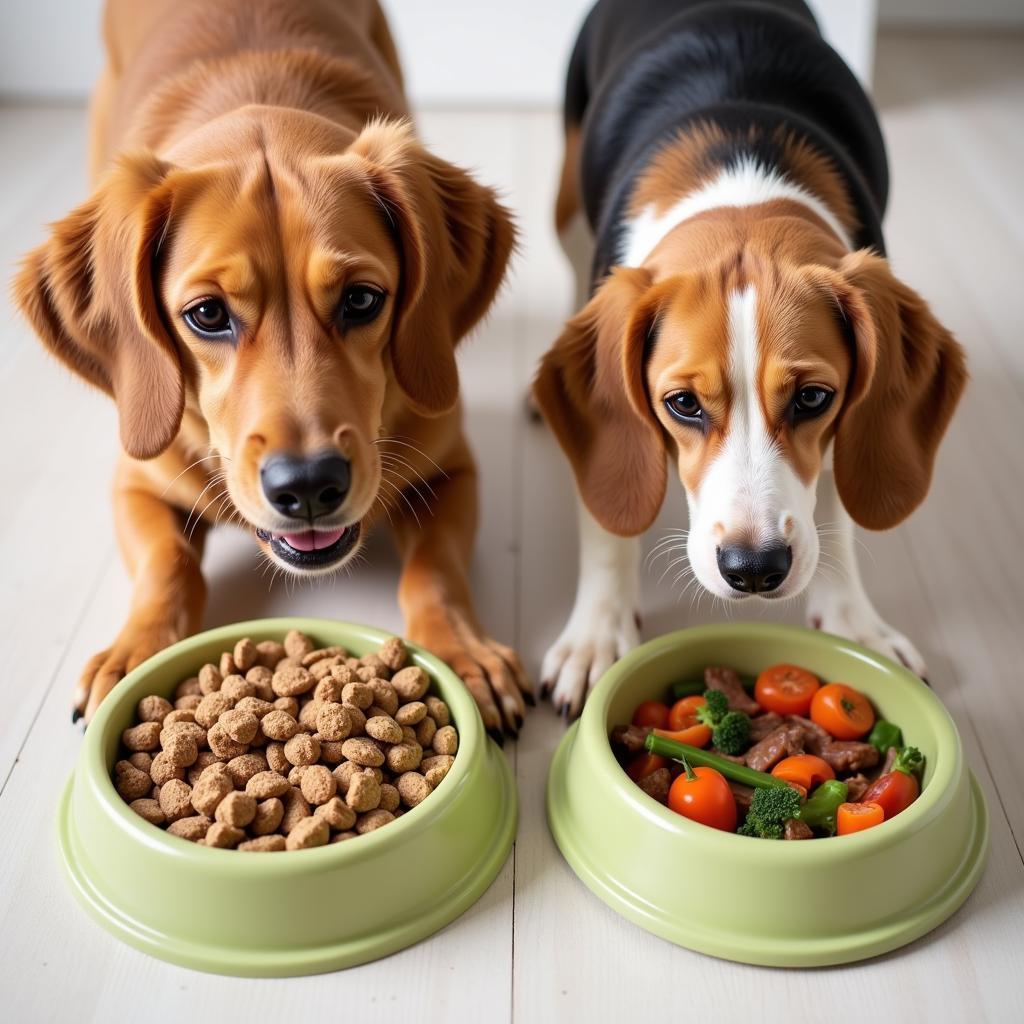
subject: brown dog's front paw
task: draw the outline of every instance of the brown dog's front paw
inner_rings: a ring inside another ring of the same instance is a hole
[[[449,615],[446,620],[409,628],[410,638],[441,658],[461,677],[478,705],[487,731],[500,743],[506,732],[516,738],[523,723],[527,701],[534,704],[533,688],[516,653],[510,648],[488,637],[474,624],[462,616]]]
[[[74,696],[72,716],[74,721],[84,716],[86,724],[90,722],[100,703],[126,674],[154,654],[182,638],[180,631],[166,623],[134,624],[129,622],[109,648],[94,655],[87,664],[79,680]]]

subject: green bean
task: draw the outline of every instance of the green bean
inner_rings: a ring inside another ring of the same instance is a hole
[[[788,783],[767,773],[761,772],[699,748],[660,736],[653,732],[648,734],[645,740],[645,748],[648,752],[679,761],[685,759],[694,764],[713,768],[728,779],[754,787],[786,787]]]

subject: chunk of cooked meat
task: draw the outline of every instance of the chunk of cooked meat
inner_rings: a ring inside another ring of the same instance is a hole
[[[754,788],[738,782],[727,780],[740,814],[744,816],[750,807],[754,792]]]
[[[847,801],[857,803],[866,791],[870,784],[870,780],[862,773],[858,773],[844,780],[848,788],[848,792]]]
[[[617,726],[613,728],[610,739],[613,748],[618,747],[634,753],[644,750],[645,739],[650,729],[630,725],[628,726]]]
[[[739,711],[751,716],[758,714],[761,710],[760,705],[751,697],[746,692],[737,674],[733,669],[718,667],[707,667],[704,673],[704,680],[707,688],[721,691],[727,696],[729,709]]]
[[[775,729],[767,736],[748,750],[746,756],[746,765],[759,771],[768,771],[784,757],[803,752],[803,732],[798,726],[783,724]]]
[[[837,772],[858,772],[865,768],[871,767],[877,764],[880,758],[879,751],[872,744],[856,741],[833,741],[822,749],[820,756]]]
[[[639,780],[637,784],[643,791],[656,800],[663,804],[667,803],[668,795],[672,780],[669,768],[660,768],[649,775]]]
[[[895,747],[890,747],[886,752],[885,758],[881,768],[875,777],[878,778],[892,771],[895,760],[898,754],[898,749]]]
[[[752,744],[758,742],[763,739],[783,723],[783,718],[775,712],[767,712],[751,718],[749,739]]]
[[[796,715],[786,715],[785,722],[795,725],[802,729],[804,749],[809,753],[820,756],[823,748],[833,741],[833,737],[821,726],[805,717]]]
[[[784,840],[800,840],[813,838],[813,833],[810,827],[804,822],[798,819],[788,819],[784,825]]]

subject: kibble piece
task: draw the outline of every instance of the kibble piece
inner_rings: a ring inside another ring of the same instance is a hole
[[[240,744],[248,745],[253,739],[259,726],[259,720],[253,713],[234,709],[223,713],[217,721],[231,739]]]
[[[416,806],[429,796],[432,791],[431,787],[425,777],[417,772],[409,771],[398,777],[396,785],[402,801],[407,806],[411,808]]]
[[[297,666],[275,670],[272,682],[273,692],[279,696],[294,697],[301,695],[313,689],[317,682],[307,669]]]
[[[383,826],[395,819],[395,814],[391,812],[378,808],[362,815],[357,819],[356,826],[356,832],[359,834],[365,834]]]
[[[299,732],[299,724],[292,715],[282,710],[273,710],[261,720],[260,725],[263,734],[270,739],[282,742],[289,740]]]
[[[268,770],[268,761],[262,753],[256,752],[249,752],[228,760],[226,768],[236,788],[245,788],[249,780],[257,774]]]
[[[335,835],[331,840],[331,844],[342,842],[346,840],[359,837],[357,832],[349,830],[346,830]]]
[[[331,675],[343,687],[349,683],[359,681],[353,668],[346,664],[341,664],[332,668]]]
[[[393,673],[405,667],[408,659],[408,651],[403,641],[397,637],[391,637],[382,644],[378,652],[378,657]]]
[[[403,701],[413,701],[420,700],[427,692],[429,681],[427,676],[423,669],[418,666],[408,666],[395,673],[391,679],[391,683]]]
[[[273,703],[253,695],[241,698],[235,705],[235,710],[249,712],[253,714],[260,720],[275,709]]]
[[[273,669],[261,663],[254,665],[245,672],[245,679],[257,686],[264,684],[268,684],[272,681]]]
[[[420,767],[428,781],[434,789],[446,776],[454,760],[451,755],[439,755],[429,758],[425,758]]]
[[[201,700],[201,694],[190,694],[176,699],[174,704],[175,710],[182,711],[192,711],[197,707]]]
[[[398,788],[394,785],[387,783],[381,785],[380,789],[381,791],[379,808],[393,812],[400,806],[401,800],[400,794]]]
[[[246,835],[243,829],[221,822],[214,822],[207,830],[203,841],[205,845],[215,848],[234,848],[244,839]]]
[[[223,676],[218,667],[212,664],[206,664],[200,670],[198,676],[200,691],[204,696],[219,690],[222,682]]]
[[[323,648],[312,650],[302,658],[302,662],[305,667],[309,667],[323,660],[328,659],[337,658],[340,660],[347,655],[345,649],[339,646],[329,646]]]
[[[291,768],[290,763],[284,753],[284,743],[272,742],[266,746],[265,753],[269,768],[277,772],[284,774]]]
[[[247,793],[236,790],[228,794],[217,806],[215,814],[215,820],[241,828],[248,826],[255,816],[257,800]]]
[[[346,739],[351,731],[352,722],[348,711],[343,705],[334,703],[321,703],[317,712],[316,723],[316,730],[322,740],[333,741],[341,741]]]
[[[209,817],[214,817],[217,808],[223,799],[235,789],[232,779],[223,766],[212,766],[203,773],[196,783],[191,793],[191,804],[196,811]]]
[[[300,659],[304,657],[315,649],[315,645],[309,637],[297,630],[290,630],[286,635],[284,639],[284,647],[285,651],[289,657]]]
[[[433,695],[428,695],[423,699],[427,706],[427,713],[435,722],[440,727],[450,724],[450,712],[446,703],[439,698]]]
[[[288,834],[286,844],[287,850],[297,850],[326,845],[329,838],[329,827],[327,822],[321,818],[309,817],[298,822]]]
[[[314,816],[324,819],[332,829],[341,830],[351,829],[356,820],[356,812],[338,797],[335,796],[315,809]]]
[[[160,743],[161,723],[156,721],[141,723],[122,732],[122,742],[131,752],[142,751],[150,752],[157,749]]]
[[[380,784],[371,772],[366,771],[353,776],[346,795],[345,799],[350,808],[359,813],[373,810],[379,806],[381,797],[381,788]]]
[[[372,670],[374,678],[385,680],[389,679],[392,674],[392,670],[380,657],[378,653],[371,652],[360,659],[361,667],[367,668]]]
[[[367,683],[358,681],[346,684],[342,691],[342,698],[344,703],[354,705],[361,710],[365,710],[372,705],[374,698],[373,687]]]
[[[175,709],[168,714],[164,719],[162,723],[163,727],[166,728],[171,725],[181,722],[195,722],[195,710]]]
[[[306,765],[298,765],[292,767],[288,773],[287,780],[293,787],[300,787],[303,776],[310,766]]]
[[[427,708],[426,704],[420,701],[414,701],[404,705],[398,709],[394,717],[399,725],[403,725],[414,726],[425,718],[427,714]]]
[[[154,799],[146,798],[132,800],[129,805],[130,809],[150,823],[158,826],[163,825],[166,821],[166,817],[162,810],[158,801]]]
[[[298,718],[299,724],[305,731],[312,732],[316,731],[316,722],[319,706],[315,700],[307,700],[302,705]]]
[[[386,680],[378,678],[370,682],[374,690],[374,704],[382,709],[384,713],[394,717],[400,706],[400,699],[393,686]]]
[[[146,722],[153,721],[162,723],[164,719],[173,709],[172,704],[166,698],[156,695],[151,695],[143,698],[139,701],[136,712],[139,722]]]
[[[422,747],[427,748],[431,746],[438,727],[433,718],[426,717],[416,725],[414,735],[416,740]]]
[[[362,737],[346,739],[343,745],[344,756],[349,760],[359,765],[371,767],[377,767],[383,764],[385,760],[385,755],[378,746],[369,739]]]
[[[290,787],[289,781],[275,771],[266,770],[252,776],[245,785],[245,791],[260,801],[282,796]]]
[[[150,753],[140,751],[131,754],[127,760],[134,767],[148,774],[151,768],[153,757]]]
[[[276,831],[281,824],[284,813],[284,806],[281,800],[277,798],[269,798],[259,802],[256,809],[256,813],[249,827],[249,831],[256,836],[268,835]]]
[[[301,733],[294,736],[285,743],[284,750],[285,756],[291,765],[312,765],[318,761],[320,753],[320,743],[316,737],[308,734]]]
[[[343,685],[331,675],[327,675],[319,680],[313,692],[313,699],[322,702],[327,702],[340,703],[342,700],[342,695]]]
[[[256,664],[258,652],[254,643],[250,638],[243,638],[236,643],[233,650],[233,659],[237,668],[242,672],[246,672]]]
[[[186,770],[173,764],[166,754],[162,752],[154,756],[150,771],[150,776],[154,784],[161,787],[171,780],[184,780]]]
[[[365,727],[367,735],[384,743],[392,744],[402,742],[403,738],[402,728],[390,716],[382,715],[378,715],[368,718]]]
[[[194,740],[198,750],[208,745],[207,730],[197,723],[184,721],[169,724],[165,721],[159,737],[160,744],[166,750],[171,738],[176,735],[182,735],[190,737]]]
[[[247,745],[237,742],[230,737],[222,724],[218,720],[207,732],[207,741],[211,750],[220,757],[230,759],[239,756],[247,751]]]
[[[360,664],[355,670],[357,679],[369,685],[378,677],[375,668]]]
[[[191,798],[192,788],[186,783],[180,779],[172,778],[160,786],[160,794],[159,798],[160,806],[168,821],[173,822],[192,813]]]
[[[233,701],[226,695],[217,690],[204,696],[195,710],[195,721],[201,726],[208,729],[214,725],[221,715],[233,707]]]
[[[246,680],[242,675],[234,674],[225,677],[220,691],[236,703],[243,698],[253,696],[257,693],[255,684]]]
[[[341,706],[345,708],[349,715],[351,725],[350,732],[350,736],[357,736],[362,735],[365,731],[366,716],[361,709],[350,703],[343,703]]]
[[[240,843],[236,849],[247,852],[274,852],[286,850],[286,841],[284,835],[274,834],[272,835],[264,835],[257,838]]]
[[[433,738],[432,748],[438,754],[454,755],[457,751],[458,747],[458,734],[453,726],[448,725],[438,729]]]
[[[273,671],[278,662],[287,655],[283,645],[276,641],[268,640],[259,642],[256,646],[257,658],[260,665]]]
[[[223,679],[237,672],[237,667],[230,652],[223,652],[220,657],[219,664],[219,671]]]
[[[397,774],[418,769],[422,758],[422,749],[419,744],[404,743],[392,745],[387,751],[386,762],[389,769]]]
[[[308,667],[311,674],[319,682],[332,677],[332,671],[335,666],[343,664],[343,660],[340,657],[334,656],[317,661],[308,666],[302,667]]]
[[[322,805],[335,796],[337,786],[336,781],[328,768],[322,765],[311,765],[305,770],[300,783],[300,788],[303,795],[308,802],[314,806]]]
[[[194,780],[197,780],[207,768],[214,764],[224,764],[219,757],[211,751],[200,751],[199,755],[188,771],[189,780],[194,786]]]
[[[174,697],[176,700],[183,697],[197,694],[201,694],[201,687],[198,677],[191,677],[178,684],[174,692]]]
[[[167,832],[193,842],[198,842],[204,838],[211,824],[210,819],[203,815],[194,815],[180,818],[173,821],[167,828]]]
[[[418,743],[416,728],[408,726],[401,726],[403,736],[402,743],[413,744]]]
[[[121,797],[128,802],[148,796],[153,785],[151,777],[148,773],[137,768],[127,760],[121,760],[116,763],[114,769],[114,782],[115,788]]]
[[[169,737],[163,746],[163,752],[175,767],[187,768],[195,762],[199,754],[198,746],[194,737],[184,732],[176,732]]]
[[[310,807],[300,791],[294,787],[290,787],[281,799],[284,809],[282,820],[280,824],[280,829],[285,835],[289,834],[297,823],[311,814]]]

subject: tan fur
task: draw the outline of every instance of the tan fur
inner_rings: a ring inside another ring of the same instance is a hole
[[[445,658],[465,677],[492,730],[521,721],[525,680],[515,655],[483,634],[472,607],[466,575],[476,518],[475,470],[460,424],[454,344],[484,316],[499,286],[515,239],[510,217],[491,191],[423,148],[410,128],[393,44],[379,6],[371,0],[241,0],[211,4],[200,0],[110,0],[104,21],[109,61],[93,103],[92,162],[99,176],[92,197],[55,226],[50,240],[28,256],[15,284],[16,299],[50,351],[117,401],[123,447],[113,498],[119,541],[136,583],[132,612],[119,638],[86,667],[75,702],[88,716],[125,670],[200,626],[206,588],[199,567],[204,527],[222,517],[257,523],[263,506],[258,471],[263,456],[277,450],[303,454],[334,447],[351,461],[353,483],[345,506],[370,526],[388,507],[406,564],[399,592],[409,635]],[[199,297],[223,297],[242,327],[238,347],[198,339],[184,324],[181,311]],[[345,286],[375,284],[388,298],[375,321],[340,332],[334,315]],[[405,480],[430,479],[438,500],[427,510]]]

